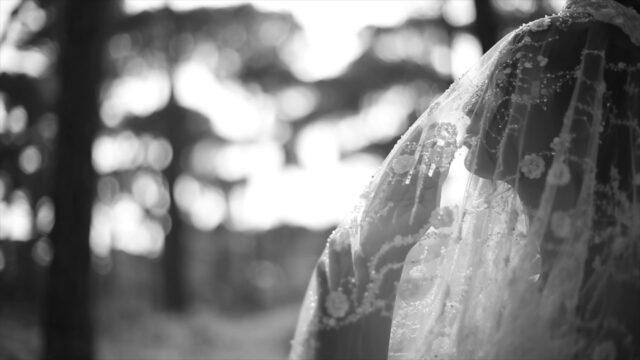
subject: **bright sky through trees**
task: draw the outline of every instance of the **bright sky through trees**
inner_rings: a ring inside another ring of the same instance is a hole
[[[192,225],[206,232],[224,223],[236,230],[263,230],[285,223],[319,229],[331,226],[341,219],[382,159],[376,156],[361,154],[345,159],[340,154],[357,151],[371,143],[395,138],[404,130],[407,116],[418,110],[416,91],[409,86],[399,85],[372,93],[357,113],[323,117],[300,133],[294,148],[299,165],[286,165],[283,144],[291,134],[287,122],[305,116],[317,106],[320,100],[313,87],[295,86],[270,95],[258,87],[248,87],[232,77],[221,77],[209,70],[221,55],[215,49],[204,46],[179,63],[172,73],[176,98],[181,105],[199,112],[209,119],[211,129],[229,144],[222,145],[204,141],[194,147],[187,166],[194,176],[215,176],[226,181],[248,180],[225,195],[221,189],[186,175],[171,190],[159,175],[141,173],[135,179],[131,194],[121,193],[108,179],[111,172],[143,165],[159,171],[167,166],[172,150],[165,138],[137,136],[129,132],[98,137],[94,145],[93,160],[95,169],[104,176],[98,187],[98,202],[94,211],[93,242],[96,249],[114,246],[133,253],[155,255],[160,251],[163,237],[170,227],[170,220],[152,221],[144,214],[145,209],[165,214],[170,190],[179,196],[179,205]],[[362,55],[366,44],[361,37],[366,26],[396,26],[410,17],[435,17],[441,14],[448,23],[459,28],[475,21],[475,8],[472,0],[438,1],[397,1],[233,0],[124,0],[124,10],[129,15],[168,6],[175,11],[185,11],[203,7],[235,6],[248,3],[263,11],[291,13],[304,31],[279,53],[297,77],[308,82],[340,76],[350,63]],[[144,117],[164,107],[170,92],[169,75],[161,69],[139,65],[104,86],[101,113],[106,128],[115,128],[129,115]],[[460,76],[481,56],[481,48],[476,36],[456,30],[449,43],[436,46],[426,61],[440,74]],[[31,219],[40,215],[30,209],[23,195],[17,193],[0,203],[0,216],[12,220],[0,225],[0,238],[28,239]],[[0,50],[0,71],[18,72],[40,77],[51,61],[41,50],[17,50],[8,40]],[[424,39],[419,36],[413,40],[389,38],[376,44],[373,51],[382,59],[400,54],[414,60],[422,56],[420,44]],[[19,128],[22,118],[21,108],[5,109],[0,97],[0,133]],[[26,148],[20,158],[22,171],[32,173],[39,168],[41,154],[32,148]],[[19,0],[0,0],[0,34],[5,30],[8,16]],[[113,57],[127,47],[127,35],[113,37],[107,49]],[[23,26],[33,30],[43,25],[36,8]],[[498,8],[525,7],[531,1],[498,1]],[[136,245],[118,238],[141,239]],[[551,2],[557,9],[563,0],[555,0]],[[5,185],[0,175],[0,194]],[[17,30],[8,33],[9,40]]]

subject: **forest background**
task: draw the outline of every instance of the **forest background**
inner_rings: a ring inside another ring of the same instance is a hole
[[[396,141],[420,113],[499,38],[523,23],[559,11],[562,0],[269,1],[197,0],[0,0],[0,359],[285,359],[308,279],[327,238]]]

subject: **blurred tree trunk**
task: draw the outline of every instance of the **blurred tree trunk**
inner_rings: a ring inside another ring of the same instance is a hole
[[[184,245],[181,236],[183,232],[183,223],[174,192],[174,187],[181,172],[180,160],[184,137],[182,133],[184,129],[185,115],[176,102],[172,90],[169,101],[164,110],[168,124],[167,139],[172,147],[174,154],[170,164],[165,171],[169,189],[170,197],[169,215],[172,225],[165,238],[165,246],[162,254],[165,297],[165,304],[167,311],[180,312],[184,310],[187,304],[187,300],[185,286],[183,257],[184,253]]]
[[[108,20],[116,14],[118,1],[103,1],[69,0],[63,3],[57,20],[59,25],[59,50],[58,67],[60,82],[60,95],[57,106],[59,123],[53,193],[56,220],[51,236],[53,244],[54,256],[50,267],[44,323],[44,359],[93,359],[93,336],[90,306],[90,286],[89,282],[91,253],[89,245],[89,236],[95,180],[91,154],[92,145],[99,123],[99,111],[98,98],[102,75],[103,47]]]
[[[475,28],[476,34],[481,42],[483,53],[487,52],[498,40],[498,27],[496,14],[489,0],[474,0],[476,11],[476,17]]]
[[[163,28],[164,34],[164,50],[167,63],[166,71],[170,82],[170,96],[167,104],[162,111],[161,121],[166,123],[164,135],[170,144],[173,151],[173,156],[169,165],[164,171],[168,184],[170,197],[169,214],[172,226],[165,236],[165,243],[162,256],[165,304],[166,311],[181,312],[185,310],[188,304],[184,263],[185,249],[185,244],[182,238],[184,231],[184,224],[174,191],[175,184],[182,171],[181,159],[184,149],[189,142],[186,128],[190,125],[187,111],[176,102],[174,85],[175,87],[174,71],[179,61],[180,54],[172,46],[172,39],[175,43],[177,33],[176,28],[177,21],[176,13],[165,5],[162,14],[165,24]]]

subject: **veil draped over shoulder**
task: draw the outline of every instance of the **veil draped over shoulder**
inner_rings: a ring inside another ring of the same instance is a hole
[[[291,359],[640,359],[640,105],[640,14],[612,0],[570,0],[560,13],[522,26],[502,39],[472,68],[435,101],[401,138],[343,223],[333,232],[311,278],[293,342]]]

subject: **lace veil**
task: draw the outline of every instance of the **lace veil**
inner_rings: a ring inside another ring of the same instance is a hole
[[[612,0],[569,0],[562,12],[525,25],[506,36],[486,54],[475,67],[455,82],[406,132],[367,187],[350,216],[331,235],[310,282],[293,343],[291,359],[387,358],[396,359],[640,359],[640,110],[640,14]]]

